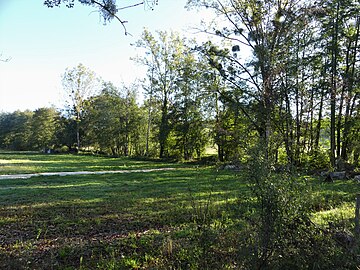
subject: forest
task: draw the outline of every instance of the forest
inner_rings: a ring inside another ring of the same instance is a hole
[[[132,60],[147,68],[146,77],[129,86],[118,86],[103,80],[82,64],[66,69],[62,75],[62,82],[67,104],[62,108],[40,108],[34,111],[18,111],[0,114],[0,150],[33,150],[55,153],[91,153],[114,157],[130,157],[187,162],[225,167],[229,165],[245,174],[254,201],[245,199],[240,194],[237,203],[242,204],[240,222],[234,225],[243,236],[223,240],[230,246],[229,241],[242,239],[244,265],[234,264],[230,267],[204,265],[193,268],[183,265],[170,269],[359,269],[359,208],[354,220],[339,224],[332,221],[322,228],[315,225],[311,216],[313,212],[329,208],[328,201],[340,204],[341,199],[324,197],[322,202],[307,201],[308,187],[304,174],[319,176],[323,173],[331,176],[325,179],[334,183],[336,172],[345,172],[344,182],[359,174],[360,146],[360,2],[353,0],[284,1],[246,0],[188,0],[188,8],[202,8],[212,10],[218,19],[198,31],[209,34],[209,40],[201,42],[184,37],[174,32],[149,32],[146,28],[136,44],[144,53]],[[203,241],[198,251],[207,258],[211,257],[207,240],[214,236],[213,227],[205,218],[210,215],[205,206],[199,210],[201,223],[198,228]],[[352,182],[351,196],[345,195],[347,203],[355,203],[358,183]],[[113,1],[105,1],[101,7],[111,21],[115,13],[110,13]],[[331,235],[335,228],[346,228],[345,242]],[[226,236],[229,231],[220,224],[222,236]],[[83,4],[90,5],[96,1],[79,1]],[[46,1],[48,5],[55,5],[57,1]],[[249,205],[255,201],[257,205],[253,210]],[[61,1],[70,5],[75,1]],[[257,219],[246,218],[255,214]],[[253,225],[255,236],[250,232]]]

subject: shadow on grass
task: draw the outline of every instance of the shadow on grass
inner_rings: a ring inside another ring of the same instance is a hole
[[[327,210],[335,208],[345,204],[351,203],[355,205],[356,194],[360,191],[360,184],[355,181],[351,180],[337,180],[328,184],[321,179],[315,179],[312,183],[313,189],[313,198],[314,210],[319,211]]]
[[[236,180],[232,173],[224,172],[217,175],[213,169],[198,169],[185,168],[176,170],[120,175],[90,175],[53,177],[37,177],[25,180],[3,180],[0,186],[0,242],[2,246],[0,250],[0,260],[5,261],[13,268],[21,265],[21,260],[28,260],[31,267],[46,267],[55,263],[62,267],[68,266],[78,267],[81,256],[90,261],[99,261],[100,256],[110,256],[107,247],[113,246],[125,256],[130,256],[134,249],[132,241],[138,242],[144,236],[151,238],[150,245],[161,247],[166,237],[174,232],[183,231],[194,225],[195,205],[201,208],[211,199],[211,204],[216,206],[212,219],[220,219],[228,201],[237,197],[238,192],[247,192],[246,184]],[[143,243],[137,246],[144,248]]]
[[[31,173],[48,172],[71,171],[87,170],[90,171],[117,170],[139,169],[173,167],[184,166],[175,162],[170,163],[162,160],[147,160],[135,158],[124,157],[112,158],[99,156],[64,154],[45,154],[29,152],[0,152],[0,174],[8,174]]]

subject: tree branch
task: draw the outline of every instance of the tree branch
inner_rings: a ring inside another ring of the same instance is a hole
[[[144,4],[144,2],[142,2],[132,5],[127,6],[117,9],[120,10],[124,10],[125,9],[134,7],[139,6]]]
[[[2,58],[2,54],[0,54],[0,61],[3,62],[9,62],[11,59],[11,57],[6,58]]]
[[[109,14],[113,17],[117,19],[120,22],[124,29],[125,35],[130,35],[127,31],[127,29],[125,25],[126,22],[127,24],[127,21],[124,21],[119,18],[116,14],[105,5],[98,2],[99,1],[91,0],[91,3],[95,4],[99,6]]]

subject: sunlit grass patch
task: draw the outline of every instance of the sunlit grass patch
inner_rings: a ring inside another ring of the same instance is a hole
[[[52,155],[44,154],[34,154],[18,152],[0,152],[0,174],[12,174],[29,173],[52,172],[94,171],[115,170],[126,170],[152,168],[175,167],[180,165],[172,162],[171,164],[159,161],[153,162],[155,161],[138,160],[127,157],[109,158],[98,156],[81,155],[61,154]]]
[[[342,204],[342,205],[332,209],[324,211],[321,211],[313,214],[312,218],[313,222],[319,225],[324,227],[328,227],[332,224],[336,224],[338,226],[350,228],[354,226],[355,209],[355,205],[354,204],[346,203]]]
[[[93,186],[100,185],[100,183],[92,183],[74,184],[75,183],[70,184],[54,185],[50,185],[46,183],[47,184],[37,185],[18,186],[10,186],[0,187],[0,190],[11,190],[18,189],[16,190],[27,189],[61,189],[66,188],[85,187],[89,187]]]
[[[31,209],[33,210],[36,209],[40,209],[44,208],[57,206],[58,207],[79,206],[84,205],[95,204],[103,201],[103,199],[99,198],[95,198],[97,199],[90,199],[84,200],[86,199],[65,200],[61,200],[49,202],[33,203],[26,203],[15,205],[5,206],[1,208],[0,209],[9,210]]]
[[[15,217],[3,216],[1,216],[0,219],[0,226],[3,225],[10,223],[19,222],[19,219]]]
[[[4,165],[11,164],[9,165],[15,164],[13,165],[22,164],[27,164],[32,163],[30,164],[42,163],[40,164],[47,163],[54,163],[58,161],[54,160],[39,160],[21,159],[0,159],[0,165]]]
[[[317,179],[314,179],[311,181],[313,189],[311,194],[309,194],[309,198],[311,198],[312,207],[315,212],[327,211],[328,210],[336,209],[340,207],[346,203],[355,205],[355,200],[356,194],[360,189],[360,185],[356,182],[351,180],[347,180],[337,181],[330,183],[324,183]]]

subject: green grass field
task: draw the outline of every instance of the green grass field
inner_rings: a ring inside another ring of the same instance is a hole
[[[56,155],[49,155],[32,152],[12,152],[0,151],[0,174],[10,174],[33,173],[47,172],[78,171],[94,171],[117,170],[146,169],[152,168],[173,167],[179,166],[179,164],[173,163],[172,164],[159,161],[153,162],[148,162],[141,160],[122,158],[114,158],[86,155],[72,155],[68,154]]]
[[[0,152],[0,175],[5,174],[64,171],[109,170],[175,167],[172,171],[138,172],[123,174],[35,177],[29,179],[1,180],[0,185],[0,259],[1,269],[235,269],[240,243],[246,240],[243,235],[244,231],[251,231],[251,227],[243,221],[244,216],[251,213],[254,201],[247,182],[241,175],[210,167],[200,167],[171,163],[134,160],[126,158],[111,158],[76,155],[47,155],[28,153]],[[314,220],[320,225],[335,219],[351,225],[354,211],[354,199],[360,184],[350,181],[325,184],[314,178],[309,178],[313,187],[312,196],[314,200]]]

